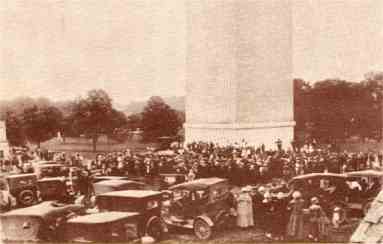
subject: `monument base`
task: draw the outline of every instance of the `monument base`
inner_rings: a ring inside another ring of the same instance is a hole
[[[240,143],[244,141],[249,145],[257,147],[263,144],[270,149],[274,149],[277,147],[275,142],[279,139],[282,141],[283,148],[291,148],[291,143],[294,138],[294,131],[295,121],[290,121],[286,122],[272,122],[266,123],[244,124],[240,123],[226,124],[190,124],[184,123],[185,133],[185,143],[202,141],[204,142],[208,141],[225,145],[236,143]]]

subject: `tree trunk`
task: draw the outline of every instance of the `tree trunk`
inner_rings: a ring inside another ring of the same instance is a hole
[[[97,135],[96,135],[92,137],[92,140],[93,152],[96,152],[96,148],[97,140],[98,139]]]

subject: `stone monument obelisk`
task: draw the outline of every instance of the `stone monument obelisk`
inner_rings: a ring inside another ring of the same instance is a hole
[[[8,157],[9,155],[9,145],[7,140],[6,131],[6,126],[4,121],[0,121],[0,159],[3,158]]]
[[[186,108],[185,141],[210,141],[222,144],[228,144],[244,140],[249,144],[257,146],[263,144],[269,147],[276,147],[275,143],[278,139],[282,140],[284,147],[291,144],[294,134],[292,63],[292,25],[291,4],[290,0],[242,0],[238,1],[228,0],[207,1],[203,0],[188,0],[186,8],[187,21],[186,94]]]

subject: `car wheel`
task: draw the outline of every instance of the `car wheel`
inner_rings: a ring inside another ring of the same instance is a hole
[[[337,205],[339,206],[335,206],[339,208],[338,212],[339,214],[339,218],[338,222],[339,224],[343,224],[347,222],[348,218],[348,211],[346,207],[345,206],[341,206]]]
[[[36,200],[36,195],[34,191],[27,189],[29,190],[24,190],[19,193],[17,199],[20,204],[24,206],[30,206],[34,204]]]
[[[364,204],[362,209],[364,217],[365,216],[366,216],[368,212],[371,207],[372,203],[372,201],[370,201]]]
[[[161,221],[158,219],[154,219],[149,225],[147,228],[147,235],[148,235],[152,237],[157,241],[161,240],[161,239],[163,235],[163,227]]]
[[[197,237],[202,240],[206,240],[210,238],[212,234],[212,229],[210,225],[205,221],[201,219],[196,219],[194,225],[194,232]]]

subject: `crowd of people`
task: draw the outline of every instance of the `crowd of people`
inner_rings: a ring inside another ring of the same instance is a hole
[[[267,188],[261,187],[254,193],[251,187],[245,186],[233,197],[233,207],[235,207],[236,222],[238,227],[246,229],[255,227],[261,229],[265,232],[265,236],[270,239],[276,241],[300,241],[309,240],[314,242],[327,240],[331,222],[320,204],[318,197],[312,197],[308,206],[304,201],[302,195],[299,191],[294,191],[292,195],[292,200],[286,196],[285,192],[280,191],[274,197]],[[304,227],[307,224],[308,228]]]
[[[51,152],[44,150],[33,151],[29,150],[20,150],[9,159],[0,159],[0,168],[2,172],[26,173],[31,171],[31,162],[42,160],[53,160],[69,165],[81,167],[90,171],[97,171],[105,175],[116,175],[155,176],[162,173],[178,173],[187,175],[189,180],[200,178],[214,177],[227,178],[234,185],[240,186],[253,185],[268,182],[274,178],[278,178],[287,180],[295,176],[310,173],[328,172],[339,173],[374,168],[380,168],[383,164],[383,153],[363,153],[335,152],[326,147],[320,147],[314,143],[307,144],[302,147],[284,150],[280,143],[276,149],[266,149],[264,145],[257,148],[244,144],[235,144],[228,146],[222,146],[212,143],[196,142],[167,151],[156,152],[150,149],[143,152],[133,152],[128,149],[126,151],[97,154],[93,160],[85,158],[79,152],[71,155],[61,152]]]
[[[380,168],[383,164],[383,154],[377,153],[361,153],[338,152],[329,147],[318,146],[315,142],[308,143],[300,147],[295,146],[290,149],[284,149],[281,142],[277,140],[275,149],[266,149],[264,145],[257,147],[250,146],[245,143],[222,146],[213,143],[199,142],[190,143],[182,147],[178,145],[166,151],[156,151],[150,148],[144,151],[134,152],[128,149],[124,151],[97,154],[93,159],[85,158],[79,153],[69,155],[63,152],[50,152],[46,150],[34,150],[20,149],[14,152],[12,158],[0,160],[0,167],[2,172],[11,173],[28,173],[33,172],[32,166],[33,162],[41,160],[51,160],[64,164],[81,168],[86,172],[87,177],[94,173],[113,176],[132,176],[155,177],[160,174],[169,173],[177,173],[186,175],[187,180],[212,177],[226,178],[234,186],[240,187],[240,191],[233,195],[233,205],[237,219],[237,225],[242,228],[257,226],[264,230],[266,236],[275,240],[283,240],[287,235],[290,240],[303,240],[307,237],[303,231],[303,224],[309,224],[309,231],[308,236],[313,242],[326,238],[329,221],[324,212],[317,197],[311,197],[309,205],[304,205],[301,194],[298,190],[292,194],[293,200],[288,203],[283,190],[272,195],[265,187],[259,187],[254,193],[249,186],[262,185],[270,182],[275,179],[281,179],[282,183],[295,176],[315,172],[328,172],[339,173],[374,168]]]

